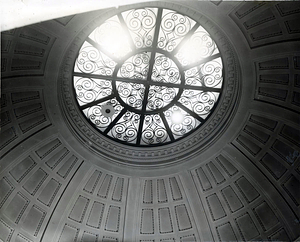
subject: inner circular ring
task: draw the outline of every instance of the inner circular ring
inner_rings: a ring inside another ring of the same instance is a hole
[[[181,87],[185,83],[184,73],[178,60],[170,53],[161,49],[151,48],[145,48],[134,54],[135,55],[129,54],[123,58],[115,68],[113,75],[116,81],[112,81],[113,91],[117,94],[116,96],[117,100],[130,111],[142,114],[153,114],[158,112],[162,112],[167,110],[178,101],[183,91]]]

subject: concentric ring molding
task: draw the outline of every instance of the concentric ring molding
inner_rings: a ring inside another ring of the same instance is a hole
[[[239,74],[238,61],[233,48],[226,36],[219,28],[206,17],[195,11],[183,6],[162,2],[152,2],[144,5],[138,4],[130,5],[116,9],[109,10],[88,24],[76,37],[70,45],[63,59],[58,79],[58,85],[59,101],[62,112],[66,118],[68,126],[78,139],[92,152],[108,158],[113,161],[134,165],[157,165],[181,161],[183,157],[187,158],[205,150],[213,144],[224,131],[232,118],[238,104],[239,91],[241,87],[239,80]],[[72,79],[73,66],[78,52],[86,38],[93,30],[107,19],[120,12],[141,7],[162,7],[177,11],[193,19],[205,28],[215,41],[223,58],[224,77],[223,90],[218,103],[214,111],[203,125],[186,137],[179,140],[173,143],[156,147],[133,147],[116,142],[104,136],[88,123],[85,116],[79,110],[75,96],[73,92]]]

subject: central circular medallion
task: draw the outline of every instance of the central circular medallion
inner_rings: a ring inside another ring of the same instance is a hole
[[[182,82],[179,68],[172,59],[161,53],[163,51],[157,50],[158,52],[141,51],[141,52],[132,56],[123,62],[121,66],[115,70],[116,76],[115,78],[117,81],[113,83],[113,87],[117,92],[118,96],[117,97],[118,101],[131,110],[133,107],[135,112],[149,114],[159,111],[163,108],[170,106],[171,103],[178,100],[179,96],[179,88]]]

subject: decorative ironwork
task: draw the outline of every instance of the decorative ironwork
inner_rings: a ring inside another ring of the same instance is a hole
[[[123,16],[127,25],[129,31],[136,47],[138,48],[147,47],[151,47],[153,42],[154,33],[155,25],[156,25],[157,9],[155,8],[146,8],[144,9],[136,9],[132,10],[122,13]]]
[[[130,143],[135,143],[137,138],[138,129],[140,121],[140,115],[129,111],[127,111],[112,128],[109,132],[108,135],[118,140]]]
[[[165,144],[183,137],[204,123],[216,105],[222,89],[223,77],[222,59],[216,44],[207,31],[198,23],[186,16],[170,10],[157,8],[141,8],[123,12],[109,19],[95,29],[89,36],[80,49],[74,68],[73,82],[77,100],[82,111],[92,125],[105,135],[111,138],[127,144],[144,146]]]
[[[74,71],[77,72],[96,74],[100,75],[111,76],[117,63],[93,46],[91,46],[88,42],[84,42],[84,43],[81,49],[80,49],[78,57],[76,61]]]
[[[120,68],[117,76],[120,77],[132,79],[146,79],[147,77],[149,66],[150,57],[150,53],[148,52],[143,52],[138,54],[131,57],[122,64],[121,68]]]
[[[163,143],[170,140],[166,129],[161,118],[158,114],[153,114],[155,115],[146,115],[144,119],[143,128],[141,136],[141,143],[151,145],[156,144]]]
[[[194,67],[186,71],[185,72],[185,84],[189,85],[198,86],[203,86],[217,88],[221,88],[222,86],[223,79],[222,72],[222,63],[221,58],[218,58],[214,60],[201,65],[198,67]]]
[[[141,109],[142,107],[142,103],[144,98],[145,86],[141,84],[137,83],[136,83],[116,82],[117,90],[120,97],[125,103],[137,109]]]
[[[184,37],[192,28],[195,23],[195,21],[188,17],[173,11],[164,9],[163,11],[158,39],[157,47],[165,50],[170,52],[174,50],[174,49]]]
[[[155,59],[151,77],[153,81],[178,84],[181,82],[180,79],[181,78],[179,70],[176,64],[169,58],[161,54],[156,54]]]
[[[107,130],[106,129],[109,125],[119,114],[123,108],[118,101],[114,98],[102,104],[95,105],[89,108],[83,110],[83,112],[90,122],[92,122],[99,130],[103,131]],[[115,112],[114,113],[112,116],[112,117],[105,116],[104,117],[102,108],[106,106],[109,105],[113,106]]]
[[[175,56],[182,65],[185,66],[206,58],[219,53],[218,49],[215,42],[204,28],[200,26],[196,31],[183,45]]]
[[[179,88],[168,87],[162,86],[150,86],[148,95],[147,110],[153,110],[160,109],[164,107],[170,103],[176,96],[178,94]]]
[[[74,86],[76,93],[78,102],[80,106],[100,99],[110,95],[112,94],[112,88],[111,81],[91,78],[78,77],[74,77]]]
[[[191,90],[187,89],[189,90],[184,90],[179,100],[179,102],[183,104],[186,107],[198,115],[202,118],[205,119],[211,111],[211,110],[214,106],[219,96],[219,93],[213,92],[204,92],[196,90]]]
[[[167,121],[173,135],[175,139],[177,139],[185,135],[197,127],[200,123],[199,121],[189,114],[177,106],[175,105],[171,107],[171,108],[164,112]],[[181,117],[182,121],[177,123],[175,119],[174,121],[174,115],[183,116]]]

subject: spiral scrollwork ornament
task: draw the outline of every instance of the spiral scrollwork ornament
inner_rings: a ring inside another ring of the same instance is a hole
[[[137,83],[136,83],[116,82],[118,93],[121,99],[127,104],[137,109],[141,109],[142,108],[142,104],[144,97],[145,88],[144,85]]]
[[[169,104],[175,98],[177,94],[179,89],[177,88],[161,86],[150,86],[149,90],[147,106],[147,110],[154,110],[162,108]]]
[[[112,88],[111,81],[107,80],[103,80],[90,78],[78,77],[74,77],[74,86],[76,93],[77,99],[80,106],[100,99],[105,97],[111,95],[112,91]]]
[[[84,109],[83,112],[86,116],[99,130],[104,131],[108,126],[119,114],[123,108],[118,101],[115,98],[101,104],[96,105],[89,108]],[[113,115],[110,117],[103,115],[103,107],[107,106],[108,105],[109,105],[113,107],[115,111]]]
[[[188,32],[189,32],[194,25],[195,21],[188,17],[173,11],[164,9],[162,17],[160,28],[161,29],[159,33],[157,47],[165,50],[170,52],[174,50],[174,49]]]
[[[152,46],[154,34],[154,30],[156,25],[157,9],[153,8],[146,8],[144,9],[136,9],[132,10],[122,13],[123,16],[127,25],[128,29],[130,32],[131,36],[134,41],[134,43],[137,48],[150,47]]]
[[[131,57],[122,64],[121,68],[120,68],[117,76],[120,77],[131,79],[146,79],[147,77],[149,66],[150,57],[150,53],[148,52],[143,52],[138,54]]]
[[[111,76],[113,73],[116,63],[110,58],[93,46],[92,46],[87,42],[85,42],[79,52],[79,53],[78,57],[76,61],[74,70],[78,72],[94,74],[109,76]]]
[[[174,61],[164,55],[160,54],[156,54],[154,64],[152,72],[152,79],[153,81],[178,84],[180,83],[180,78],[181,78],[179,70],[177,66],[174,62]]]
[[[111,130],[110,129],[109,135],[119,140],[124,141],[130,143],[135,143],[135,142],[137,138],[138,128],[140,120],[140,115],[127,111],[119,120]]]
[[[177,139],[185,135],[195,128],[196,126],[200,124],[200,122],[192,116],[177,106],[173,105],[171,108],[164,112],[165,116],[170,128],[173,135],[175,139]],[[181,120],[180,122],[176,122],[176,119],[174,119],[175,114],[177,117],[178,115]]]
[[[185,78],[186,76],[185,82],[187,85],[198,86],[210,87],[217,88],[221,88],[222,86],[223,78],[222,69],[222,63],[221,58],[220,58],[215,59],[215,60],[207,62],[204,64],[202,64],[198,67],[194,67],[186,71],[185,72]]]
[[[153,114],[155,115],[146,115],[144,121],[142,135],[142,143],[147,144],[153,144],[164,143],[168,138],[167,130],[166,129],[161,118],[158,114]]]

